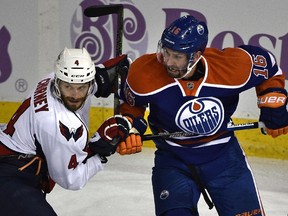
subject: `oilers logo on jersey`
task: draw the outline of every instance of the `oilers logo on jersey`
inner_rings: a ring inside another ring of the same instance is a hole
[[[222,104],[220,100],[216,98],[210,97],[204,97],[202,98],[196,98],[188,101],[182,105],[177,113],[175,121],[178,127],[184,131],[193,133],[201,135],[212,135],[216,133],[221,126],[224,120],[224,109]]]

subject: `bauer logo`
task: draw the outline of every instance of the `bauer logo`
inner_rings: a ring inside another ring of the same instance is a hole
[[[177,126],[183,130],[183,131],[190,132],[202,135],[211,135],[215,134],[222,124],[224,119],[224,111],[223,106],[220,100],[216,98],[208,97],[198,98],[189,101],[182,105],[178,112],[176,116],[176,122]]]

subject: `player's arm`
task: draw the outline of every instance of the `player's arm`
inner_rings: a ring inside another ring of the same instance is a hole
[[[100,158],[102,163],[106,163],[107,161],[106,157],[107,157],[115,153],[116,149],[120,143],[126,139],[129,135],[129,131],[132,129],[132,125],[130,121],[125,117],[121,115],[116,115],[109,118],[103,123],[92,137],[89,142],[87,147],[86,150],[88,154],[87,160],[97,154]]]
[[[283,88],[268,88],[258,94],[258,106],[260,109],[260,121],[264,122],[264,123],[266,127],[266,133],[274,138],[288,133],[288,123],[287,100],[287,91]]]
[[[266,130],[267,134],[273,136],[271,137],[276,137],[280,135],[287,134],[288,130],[288,115],[286,105],[287,107],[287,92],[285,89],[285,76],[282,70],[277,64],[275,57],[269,52],[261,48],[247,45],[244,45],[239,47],[242,48],[249,54],[252,61],[252,66],[251,75],[250,84],[256,87],[256,91],[258,98],[258,106],[260,109],[260,121],[263,121],[267,129]]]
[[[129,136],[125,140],[121,142],[117,148],[117,152],[122,155],[130,154],[134,154],[142,151],[142,146],[143,144],[141,136],[144,134],[147,128],[147,123],[144,117],[145,111],[147,105],[142,101],[140,96],[134,95],[130,88],[131,87],[128,85],[127,80],[122,84],[119,95],[121,99],[120,113],[130,121],[132,125],[132,129],[129,132]],[[129,71],[128,76],[133,72],[134,71]]]
[[[131,123],[132,127],[129,131],[127,136],[125,140],[122,140],[117,148],[117,152],[122,155],[127,154],[131,154],[139,152],[142,150],[142,142],[141,137],[145,132],[147,128],[147,124],[143,117],[146,108],[142,106],[140,107],[131,107],[126,103],[125,90],[126,86],[125,83],[131,61],[126,55],[122,55],[107,61],[101,65],[96,65],[96,75],[95,77],[98,88],[95,94],[96,97],[108,97],[112,93],[116,93],[114,87],[115,80],[117,76],[117,73],[121,73],[122,80],[122,84],[120,88],[120,92],[116,92],[119,94],[120,100],[123,99],[122,109],[119,113],[124,113],[123,116]],[[106,148],[111,147],[111,149],[115,149],[108,145],[105,145]]]
[[[260,121],[264,122],[266,129],[266,133],[274,138],[288,133],[288,123],[287,100],[287,92],[285,89],[285,77],[283,73],[281,73],[270,78],[266,80],[256,87],[256,91],[258,98],[258,106],[260,109]]]
[[[95,78],[97,85],[97,90],[95,94],[93,94],[97,97],[104,97],[104,98],[108,97],[111,93],[115,93],[116,90],[114,86],[115,82],[115,80],[117,77],[117,73],[127,73],[130,66],[131,61],[128,57],[128,56],[124,54],[109,60],[101,64],[96,65],[96,73]]]
[[[128,132],[132,127],[129,121],[125,118],[119,115],[117,116],[113,116],[105,120],[87,144],[87,137],[88,133],[83,125],[73,125],[73,128],[78,128],[75,132],[71,133],[72,126],[63,124],[53,137],[47,130],[43,130],[37,137],[39,137],[39,143],[46,143],[41,147],[46,158],[50,176],[57,184],[64,188],[72,190],[77,190],[83,188],[90,178],[103,169],[102,164],[107,162],[106,156],[107,157],[115,153],[118,144],[128,136]]]

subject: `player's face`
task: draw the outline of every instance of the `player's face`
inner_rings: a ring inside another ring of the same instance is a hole
[[[174,51],[171,49],[167,48],[163,48],[163,61],[165,65],[167,68],[168,75],[173,78],[181,78],[187,71],[187,67],[188,63],[187,54],[175,51]]]
[[[89,83],[77,84],[73,83],[69,83],[62,81],[60,81],[59,84],[59,89],[61,94],[61,98],[66,108],[72,111],[75,111],[79,109],[85,101],[86,99],[90,84]]]

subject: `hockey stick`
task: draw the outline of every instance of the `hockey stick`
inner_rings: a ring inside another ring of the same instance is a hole
[[[116,57],[122,54],[122,45],[123,25],[123,9],[124,9],[123,5],[119,4],[112,4],[110,5],[101,5],[93,6],[89,7],[84,10],[84,14],[88,17],[97,17],[104,16],[112,14],[117,14],[117,23],[116,38],[115,51],[115,55]],[[119,71],[115,80],[114,86],[115,85],[116,92],[114,94],[114,114],[119,114],[120,112],[119,107],[120,109],[120,104],[119,100],[117,96],[117,93],[121,83],[121,76]]]
[[[162,138],[166,139],[184,136],[184,137],[187,136],[197,135],[197,133],[193,133],[178,131],[180,132],[172,132],[174,133],[164,132],[156,134],[147,134],[142,136],[142,141],[152,140],[155,139]],[[230,122],[227,126],[227,129],[230,131],[246,130],[248,129],[265,128],[265,126],[263,122],[251,122],[249,123],[232,124]]]

